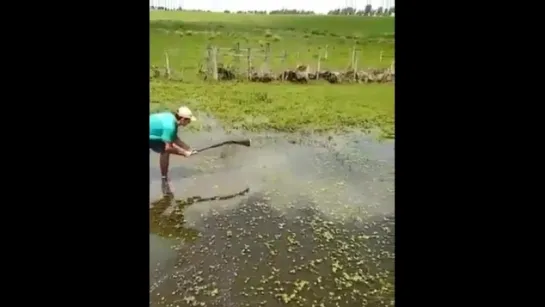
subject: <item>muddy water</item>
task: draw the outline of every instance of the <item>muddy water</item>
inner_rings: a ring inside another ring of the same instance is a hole
[[[394,147],[393,142],[377,143],[368,137],[355,133],[347,136],[299,137],[273,134],[245,135],[253,140],[251,148],[231,146],[211,150],[187,159],[172,156],[170,176],[177,200],[161,200],[157,155],[150,155],[150,306],[340,306],[389,306],[394,304]],[[216,142],[239,137],[216,130],[212,132],[194,134],[184,133],[183,138],[194,147],[206,146]],[[187,199],[197,196],[204,199],[222,195],[224,200],[198,201],[188,204]]]

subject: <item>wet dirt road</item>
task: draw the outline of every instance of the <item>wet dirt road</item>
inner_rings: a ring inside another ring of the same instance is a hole
[[[161,200],[158,156],[150,154],[150,306],[390,306],[394,304],[395,215],[394,210],[394,142],[379,143],[359,134],[340,137],[307,137],[303,141],[295,136],[271,135],[248,135],[254,141],[251,148],[232,146],[212,150],[187,159],[172,156],[170,175],[178,202]],[[219,132],[183,135],[194,148],[237,137]],[[187,205],[180,200],[195,196],[203,197],[228,196],[246,190],[250,192],[229,199],[200,202]]]

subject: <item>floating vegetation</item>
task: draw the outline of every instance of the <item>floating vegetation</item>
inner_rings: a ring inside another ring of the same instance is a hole
[[[394,243],[395,219],[393,215],[384,216],[355,214],[346,210],[336,215],[326,214],[316,209],[312,203],[299,203],[288,211],[280,211],[268,202],[263,195],[254,194],[233,210],[221,213],[213,211],[204,217],[200,228],[204,229],[193,244],[186,245],[179,250],[179,256],[175,269],[162,284],[151,292],[151,305],[156,306],[365,306],[394,306]]]

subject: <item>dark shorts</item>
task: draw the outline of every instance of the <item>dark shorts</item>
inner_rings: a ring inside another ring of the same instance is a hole
[[[149,140],[149,149],[157,153],[161,153],[164,152],[165,148],[165,142],[164,142],[160,140]]]

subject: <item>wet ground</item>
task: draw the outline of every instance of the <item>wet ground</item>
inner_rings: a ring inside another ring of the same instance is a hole
[[[379,143],[366,136],[354,133],[346,136],[302,137],[272,134],[245,135],[252,139],[252,148],[231,145],[208,151],[190,158],[171,157],[171,178],[176,200],[161,199],[158,156],[150,154],[150,306],[394,306],[395,215],[394,210],[394,141]],[[216,131],[182,135],[183,139],[195,147],[207,146],[216,142],[241,137]]]

